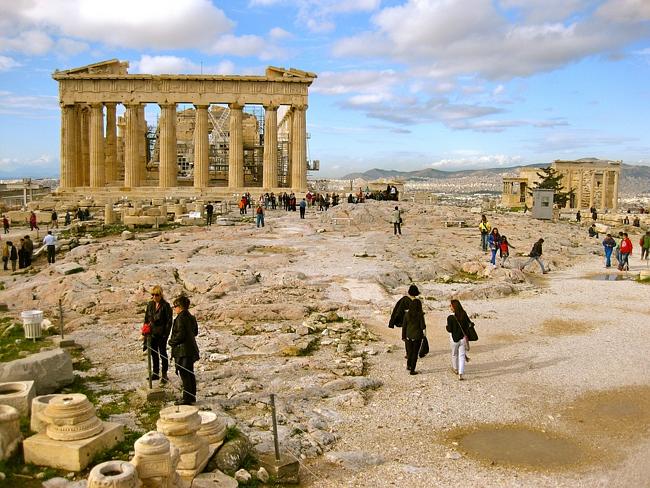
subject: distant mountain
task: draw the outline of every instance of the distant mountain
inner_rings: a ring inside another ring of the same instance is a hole
[[[501,180],[504,175],[516,175],[520,169],[527,167],[535,167],[541,165],[527,165],[503,168],[492,168],[468,170],[444,171],[430,168],[414,171],[407,171],[387,170],[375,168],[362,173],[350,173],[338,179],[347,180],[359,178],[370,181],[378,179],[400,179],[406,182],[415,183],[430,180],[444,181],[449,180],[454,180],[454,184],[461,186],[470,185],[472,190],[479,188],[494,191],[501,191]],[[629,194],[650,193],[650,166],[622,164],[621,193]]]

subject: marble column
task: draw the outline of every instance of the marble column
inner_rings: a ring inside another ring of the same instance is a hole
[[[582,208],[583,185],[584,183],[584,172],[583,170],[579,170],[579,180],[577,196],[577,207],[578,209]]]
[[[277,118],[277,111],[278,107],[274,105],[264,105],[265,113],[264,138],[263,171],[263,189],[270,190],[278,187],[278,141]]]
[[[125,152],[126,130],[126,116],[119,116],[117,122],[116,164],[117,164],[116,173],[116,181],[120,181],[123,185],[125,170]]]
[[[606,169],[604,172],[603,170],[603,175],[601,193],[601,209],[603,209],[607,208],[608,201],[607,200],[608,175],[608,171]]]
[[[176,128],[176,104],[161,104],[160,129],[160,155],[159,188],[169,188],[177,186],[177,151]]]
[[[61,179],[60,184],[61,188],[73,188],[76,184],[76,150],[75,131],[76,111],[74,105],[63,105],[61,108],[61,144],[60,151]]]
[[[567,192],[571,192],[573,183],[573,170],[569,169],[567,173]],[[568,198],[564,208],[571,208],[571,200],[572,199]]]
[[[195,116],[196,114],[194,133],[194,188],[207,188],[209,185],[209,149],[208,126],[208,105],[195,105]]]
[[[148,150],[147,145],[147,126],[145,116],[145,105],[140,103],[138,110],[138,129],[139,133],[138,136],[139,142],[138,151],[139,149],[138,158],[138,166],[140,174],[140,179],[141,185],[145,182],[147,174],[147,154]]]
[[[292,122],[292,149],[291,188],[295,191],[306,191],[307,187],[307,168],[306,153],[307,149],[306,145],[307,141],[306,136],[306,105],[294,106],[294,112]]]
[[[595,184],[596,186],[595,179],[595,171],[591,171],[591,181],[589,197],[589,208],[593,208],[595,200]]]
[[[81,122],[82,110],[80,105],[76,103],[74,110],[75,114],[74,127],[74,180],[75,182],[73,186],[78,187],[84,186],[83,185],[82,154],[81,153]]]
[[[103,107],[103,103],[96,103],[91,105],[90,112],[90,127],[89,142],[90,164],[90,175],[89,179],[90,187],[97,188],[103,187],[105,183],[105,170],[104,165],[105,161],[104,142],[104,130]]]
[[[109,102],[111,103],[105,103],[106,111],[106,123],[105,146],[105,180],[107,184],[117,180],[117,137],[116,114],[116,103]]]
[[[124,184],[125,188],[132,188],[140,185],[140,171],[138,166],[140,142],[138,120],[138,110],[139,104],[127,104],[125,117],[126,121],[125,147],[124,156],[125,165]]]
[[[83,107],[81,113],[81,132],[80,136],[81,152],[81,186],[87,187],[90,183],[90,161],[89,138],[89,130],[90,122],[89,120],[90,116],[88,107]]]
[[[286,116],[287,122],[286,122],[288,129],[287,152],[287,165],[285,179],[286,186],[290,188],[292,187],[292,181],[291,177],[293,164],[292,163],[292,159],[293,151],[292,153],[294,135],[293,132],[293,122],[294,110],[292,106],[288,111]]]
[[[615,171],[614,174],[614,178],[613,199],[613,209],[618,209],[618,202],[619,180],[619,171]]]
[[[229,132],[230,130],[229,143],[229,172],[228,187],[233,188],[240,188],[244,186],[243,153],[243,130],[242,125],[243,111],[242,113],[243,105],[236,103],[229,104],[230,111]]]

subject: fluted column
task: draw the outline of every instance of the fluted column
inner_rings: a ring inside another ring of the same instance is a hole
[[[292,122],[292,149],[291,188],[295,191],[305,191],[307,188],[307,173],[306,150],[306,105],[294,106],[294,112]]]
[[[81,111],[81,126],[80,133],[81,155],[81,186],[87,187],[90,183],[90,161],[89,138],[89,125],[90,127],[89,118],[89,111],[88,107],[83,107]]]
[[[116,114],[116,103],[105,103],[106,111],[106,123],[105,148],[105,179],[106,183],[111,183],[117,179],[117,137]]]
[[[195,105],[195,113],[196,115],[194,133],[194,188],[205,188],[209,186],[209,150],[208,127],[208,105]]]
[[[274,105],[266,105],[265,110],[264,141],[263,168],[263,181],[262,185],[264,189],[270,190],[278,186],[278,146],[277,111],[278,107]]]
[[[229,175],[228,186],[231,188],[240,188],[244,186],[243,155],[243,133],[242,122],[243,112],[242,114],[243,105],[236,103],[229,104],[230,111],[229,132],[230,130],[229,143]]]
[[[176,186],[177,182],[177,157],[176,124],[176,104],[165,104],[161,106],[160,129],[160,163],[159,186],[162,188],[168,188]]]
[[[614,174],[614,178],[613,199],[613,208],[616,209],[618,208],[618,202],[619,180],[619,171],[615,171]]]
[[[138,166],[140,174],[140,186],[145,182],[147,174],[147,155],[148,151],[147,144],[148,144],[147,137],[147,126],[145,116],[145,105],[140,103],[138,110],[138,127],[139,133],[138,137],[139,139]]]
[[[74,186],[77,187],[83,186],[83,173],[82,164],[81,141],[81,120],[82,110],[80,105],[76,104],[74,107],[74,143]]]
[[[583,185],[584,183],[583,179],[584,175],[584,171],[583,170],[579,170],[579,177],[578,194],[577,198],[578,198],[577,208],[579,209],[582,208]]]
[[[593,208],[595,200],[595,171],[592,171],[591,176],[590,196],[589,197],[589,208]]]
[[[90,115],[90,127],[89,142],[90,164],[90,187],[97,188],[103,187],[105,183],[105,170],[104,165],[105,161],[104,142],[103,107],[103,103],[91,104]]]
[[[128,104],[126,107],[126,112],[125,116],[126,120],[125,148],[124,153],[125,168],[124,181],[124,187],[131,188],[139,186],[140,182],[140,170],[138,165],[140,144],[140,133],[138,121],[138,112],[139,104]]]
[[[603,209],[607,208],[607,197],[608,175],[608,171],[604,170],[606,171],[603,171],[603,176],[601,194],[601,208]]]
[[[567,173],[567,183],[568,189],[567,187],[567,192],[571,192],[572,188],[573,180],[573,170],[569,169]],[[565,208],[571,208],[571,200],[572,199],[568,198],[565,205]]]
[[[76,162],[75,149],[75,109],[74,105],[61,105],[61,132],[60,155],[60,171],[61,175],[60,188],[69,188],[74,187],[76,182],[75,177]]]

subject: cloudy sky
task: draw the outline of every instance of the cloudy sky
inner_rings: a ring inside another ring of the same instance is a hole
[[[321,177],[335,177],[351,171],[379,168],[409,170],[426,168],[461,169],[546,163],[559,158],[597,157],[632,163],[650,165],[650,0],[110,0],[0,0],[0,175],[57,176],[59,171],[59,116],[56,83],[50,78],[54,69],[67,69],[113,58],[130,62],[130,72],[168,73],[263,74],[267,65],[293,67],[319,74],[311,89],[307,123],[310,136],[308,158],[321,160]],[[154,122],[158,108],[147,108],[147,118]]]

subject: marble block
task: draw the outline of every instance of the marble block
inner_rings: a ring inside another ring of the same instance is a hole
[[[20,415],[17,409],[8,405],[0,405],[0,460],[4,460],[10,458],[17,449],[22,438],[20,427]]]
[[[135,453],[134,457],[130,462],[135,466],[140,480],[146,488],[180,488],[188,485],[180,479],[179,475],[176,470],[179,460],[179,453],[177,448],[170,444],[169,440],[160,432],[153,431],[147,433],[137,440],[134,445]]]
[[[72,393],[52,398],[48,403],[43,414],[47,421],[46,432],[47,436],[54,440],[67,441],[79,440],[92,437],[98,434],[102,431],[103,427],[101,420],[97,418],[94,406],[84,394]]]
[[[87,488],[139,488],[141,485],[135,467],[131,464],[125,461],[114,461],[105,462],[97,465],[90,471],[87,483]]]
[[[25,463],[29,463],[77,472],[85,469],[99,452],[111,448],[124,439],[124,425],[115,423],[102,422],[103,430],[98,434],[88,438],[76,440],[62,441],[51,439],[44,433],[39,433],[26,439],[23,444]]]
[[[48,423],[47,417],[44,414],[46,407],[53,398],[65,396],[65,394],[52,394],[48,395],[42,395],[32,398],[30,426],[31,431],[36,433],[44,431]]]
[[[14,382],[6,382],[0,383],[0,404],[5,405],[9,405],[17,409],[20,415],[27,417],[29,414],[31,407],[31,403],[36,394],[35,385],[34,381],[16,381]]]

